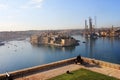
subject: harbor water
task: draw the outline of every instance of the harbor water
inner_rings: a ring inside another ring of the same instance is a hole
[[[120,38],[101,38],[95,39],[85,38],[79,35],[75,35],[77,36],[72,36],[78,40],[80,40],[80,45],[73,47],[61,47],[46,45],[32,45],[28,40],[16,41],[18,40],[13,41],[5,42],[5,45],[0,46],[0,74],[7,72],[9,72],[22,69],[31,67],[36,66],[53,62],[70,58],[75,57],[79,55],[86,57],[92,58],[109,62],[113,63],[120,64]]]

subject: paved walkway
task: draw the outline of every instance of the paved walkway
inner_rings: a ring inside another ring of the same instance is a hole
[[[84,66],[77,64],[78,65],[74,64],[68,64],[70,65],[60,67],[46,71],[34,74],[20,78],[14,79],[17,80],[44,80],[57,76],[61,74],[66,73],[67,70],[72,71],[82,68],[88,69],[92,71],[98,72],[103,74],[115,77],[119,79],[120,79],[120,70],[115,69],[106,67],[101,67],[94,65],[88,65]]]

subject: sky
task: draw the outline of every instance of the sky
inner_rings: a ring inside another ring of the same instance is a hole
[[[96,17],[96,27],[111,27],[112,25],[116,26],[120,26],[120,8],[119,3],[120,5],[120,0],[0,0],[0,31],[12,31],[31,30],[46,30],[65,29],[79,29],[84,28],[84,24],[85,18],[87,21],[90,16],[93,20],[93,24],[95,24],[95,15]]]

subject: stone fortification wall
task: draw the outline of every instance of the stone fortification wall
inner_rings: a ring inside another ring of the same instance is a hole
[[[85,60],[83,61],[91,64],[95,64],[103,67],[108,67],[120,70],[120,65],[118,64],[116,64],[112,63],[99,60],[88,58],[83,57],[82,59]]]
[[[50,70],[49,69],[57,67],[63,65],[70,63],[72,63],[74,59],[75,58],[70,58],[72,59],[68,59],[64,60],[51,63],[43,65],[33,67],[24,69],[11,72],[8,73],[14,78],[20,77],[24,76],[28,74],[34,74],[34,73],[46,70]],[[6,79],[6,74],[1,74],[0,76],[0,80],[6,80],[5,77]]]
[[[51,69],[53,68],[60,67],[62,65],[67,65],[69,63],[74,63],[74,60],[77,58],[72,58],[64,60],[51,63],[43,65],[33,67],[20,70],[8,73],[14,78],[21,77],[26,75],[33,74],[37,72],[38,72]],[[93,59],[82,57],[82,58],[85,63],[94,64],[101,66],[108,67],[120,70],[120,65],[107,62]],[[6,76],[6,74],[1,74],[0,76],[0,80],[5,80]]]

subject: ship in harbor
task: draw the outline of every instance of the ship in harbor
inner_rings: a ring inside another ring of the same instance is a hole
[[[57,34],[49,33],[45,33],[40,35],[35,35],[31,36],[30,41],[32,44],[36,44],[43,45],[41,44],[45,45],[44,44],[50,45],[61,46],[61,47],[74,46],[79,45],[79,41],[74,38],[73,37],[62,34]]]
[[[4,44],[1,40],[0,42],[0,46],[4,45],[5,43]]]

